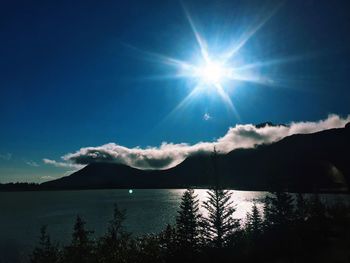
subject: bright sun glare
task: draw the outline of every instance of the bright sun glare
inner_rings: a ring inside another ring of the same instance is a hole
[[[210,53],[210,49],[206,40],[201,35],[197,29],[190,15],[184,6],[184,11],[196,40],[199,52],[195,57],[196,62],[201,61],[201,63],[196,63],[190,60],[185,61],[175,58],[169,57],[159,54],[147,52],[146,54],[156,59],[161,63],[175,67],[177,70],[175,74],[161,77],[167,78],[171,77],[188,79],[190,84],[194,85],[191,91],[178,105],[171,114],[184,107],[188,104],[200,93],[209,90],[220,97],[222,101],[229,111],[233,113],[239,118],[238,114],[231,99],[230,93],[236,82],[246,82],[257,83],[261,85],[270,85],[274,82],[269,77],[260,75],[260,68],[283,62],[288,60],[280,59],[268,61],[256,61],[249,64],[245,63],[242,56],[237,56],[245,45],[255,34],[269,19],[273,15],[280,5],[268,12],[251,24],[246,26],[246,30],[231,44],[229,43],[220,48],[220,53]],[[218,48],[211,49],[218,51]]]
[[[214,61],[208,60],[205,64],[197,67],[195,67],[194,74],[200,81],[206,84],[221,84],[225,79],[230,77],[230,69],[225,67],[222,63]]]

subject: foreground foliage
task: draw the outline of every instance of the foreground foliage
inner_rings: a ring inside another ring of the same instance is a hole
[[[301,194],[294,195],[284,192],[272,192],[261,204],[255,202],[243,223],[234,218],[235,207],[232,202],[230,191],[216,188],[208,191],[209,198],[203,203],[207,216],[200,214],[200,204],[193,190],[189,189],[183,194],[175,225],[168,225],[161,233],[134,237],[124,229],[123,224],[127,214],[115,205],[112,219],[109,223],[107,232],[100,238],[93,238],[92,231],[86,230],[85,221],[78,215],[73,230],[71,243],[66,246],[59,246],[50,240],[46,227],[42,227],[39,243],[30,256],[30,263],[101,263],[176,262],[328,262],[350,262],[350,208],[342,203],[328,207],[315,195],[307,199]]]

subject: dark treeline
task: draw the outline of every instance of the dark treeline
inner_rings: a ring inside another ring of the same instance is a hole
[[[0,191],[29,191],[40,190],[40,184],[35,183],[17,182],[15,183],[8,183],[4,184],[0,183]]]
[[[350,210],[348,206],[340,202],[329,207],[323,204],[317,194],[307,199],[301,194],[294,195],[284,192],[274,192],[266,197],[261,208],[255,203],[243,222],[234,218],[235,207],[231,200],[231,195],[230,191],[219,189],[208,190],[208,198],[202,205],[192,190],[187,190],[183,195],[176,219],[176,224],[167,226],[161,233],[134,237],[124,228],[123,223],[127,214],[115,204],[113,216],[104,235],[98,238],[93,238],[93,232],[86,229],[84,220],[78,215],[74,226],[71,241],[67,246],[61,246],[52,241],[44,225],[41,230],[39,243],[30,256],[30,263],[87,263],[172,262],[350,262]],[[205,216],[200,213],[200,205],[204,207],[206,212]]]

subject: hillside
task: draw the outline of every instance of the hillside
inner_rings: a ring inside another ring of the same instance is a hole
[[[165,170],[140,170],[120,164],[108,163],[97,163],[91,164],[68,176],[41,184],[41,188],[52,189],[75,189],[98,188],[165,188],[208,187],[217,182],[228,188],[248,190],[270,190],[282,188],[294,191],[312,191],[316,190],[329,191],[348,191],[347,187],[350,179],[350,156],[347,151],[350,147],[350,129],[348,124],[346,128],[327,130],[312,134],[300,134],[287,137],[275,143],[267,145],[261,145],[252,149],[238,149],[224,155],[218,155],[213,159],[213,155],[203,154],[190,157],[175,167]]]

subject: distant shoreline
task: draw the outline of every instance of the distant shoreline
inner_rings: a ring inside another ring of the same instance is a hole
[[[77,188],[71,187],[73,188],[56,188],[42,187],[38,184],[33,187],[34,188],[29,187],[26,189],[20,189],[15,187],[13,188],[10,187],[6,189],[0,189],[0,192],[42,192],[65,191],[74,191],[97,190],[126,190],[130,189],[147,190],[156,190],[163,189],[165,190],[184,189],[193,188],[191,189],[206,190],[211,188],[209,187],[196,187],[192,186],[170,187],[154,187],[150,188],[134,187],[95,187]],[[285,191],[291,193],[315,194],[350,194],[349,190],[341,190],[323,189],[315,191],[304,191],[290,190],[286,189],[282,191]],[[257,192],[271,192],[278,191],[275,189],[258,189],[226,188],[224,189],[236,191]],[[4,185],[1,185],[0,188],[4,187]]]

